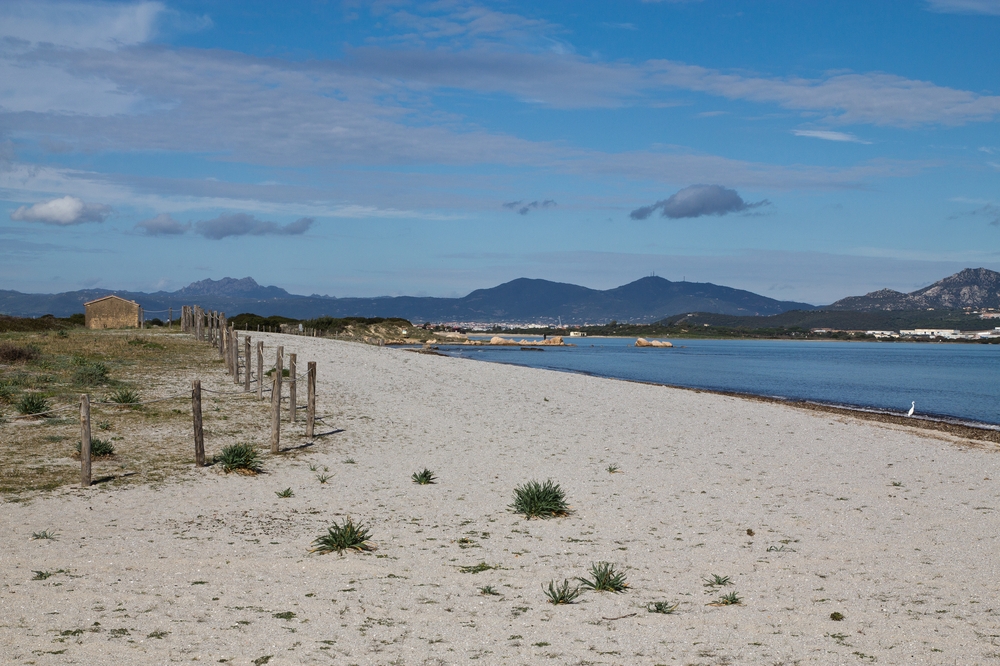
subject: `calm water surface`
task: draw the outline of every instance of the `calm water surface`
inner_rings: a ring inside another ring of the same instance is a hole
[[[633,338],[584,338],[572,340],[578,347],[546,348],[542,351],[523,351],[517,347],[441,347],[442,352],[459,357],[703,389],[730,391],[851,406],[906,412],[914,400],[918,414],[1000,425],[1000,345],[737,340],[674,340],[674,349],[635,348]]]

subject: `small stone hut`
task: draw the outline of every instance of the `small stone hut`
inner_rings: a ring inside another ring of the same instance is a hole
[[[84,304],[86,328],[93,329],[142,328],[144,323],[144,317],[143,308],[137,303],[114,295],[110,295]]]

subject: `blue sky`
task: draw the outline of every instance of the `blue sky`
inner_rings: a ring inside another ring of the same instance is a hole
[[[884,287],[911,291],[965,267],[1000,267],[1000,0],[728,1],[405,2],[12,2],[0,3],[0,288],[42,292],[98,287],[137,290],[176,289],[198,279],[247,276],[299,293],[341,296],[410,295],[456,296],[521,276],[610,288],[650,274],[740,287],[775,298],[820,304]]]

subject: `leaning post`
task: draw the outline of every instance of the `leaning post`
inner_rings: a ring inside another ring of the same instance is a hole
[[[258,401],[263,399],[263,384],[264,380],[263,367],[263,353],[264,345],[263,341],[258,341],[257,346],[257,379],[258,383],[257,392]]]

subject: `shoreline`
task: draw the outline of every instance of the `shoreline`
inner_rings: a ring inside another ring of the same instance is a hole
[[[910,418],[903,413],[895,414],[888,410],[874,406],[831,403],[806,398],[786,397],[690,386],[633,379],[567,368],[543,368],[500,360],[490,360],[461,356],[454,356],[438,351],[435,355],[453,358],[460,358],[479,362],[537,369],[663,387],[700,393],[707,393],[786,405],[808,410],[827,412],[853,416],[863,420],[909,426],[921,429],[940,431],[970,439],[1000,443],[1000,424],[975,421],[947,415],[935,415],[917,414]],[[442,348],[446,345],[435,345]]]
[[[984,574],[1000,562],[1000,459],[989,450],[931,432],[788,408],[789,403],[510,365],[287,335],[262,334],[256,338],[318,365],[318,408],[330,433],[296,448],[300,430],[289,428],[281,455],[268,454],[266,420],[256,430],[266,473],[253,477],[194,467],[174,480],[146,486],[62,488],[4,506],[0,537],[7,546],[0,587],[5,606],[0,633],[11,661],[44,664],[201,662],[246,664],[397,663],[623,664],[706,663],[852,663],[864,657],[886,664],[986,663],[992,659],[998,614]],[[571,509],[566,517],[530,521],[509,509],[516,486],[548,478],[562,486]],[[612,563],[629,582],[622,594],[587,591],[573,604],[552,605],[543,592],[549,581],[577,583],[598,562]],[[348,516],[370,528],[377,551],[325,555],[309,554],[315,538]],[[437,475],[434,485],[416,485],[410,476],[424,467]],[[655,603],[678,604],[673,615],[649,611]],[[221,411],[212,443],[228,430]],[[719,606],[718,598],[732,592],[739,603]],[[40,529],[56,532],[55,539],[32,539]],[[707,584],[715,574],[731,584]]]

